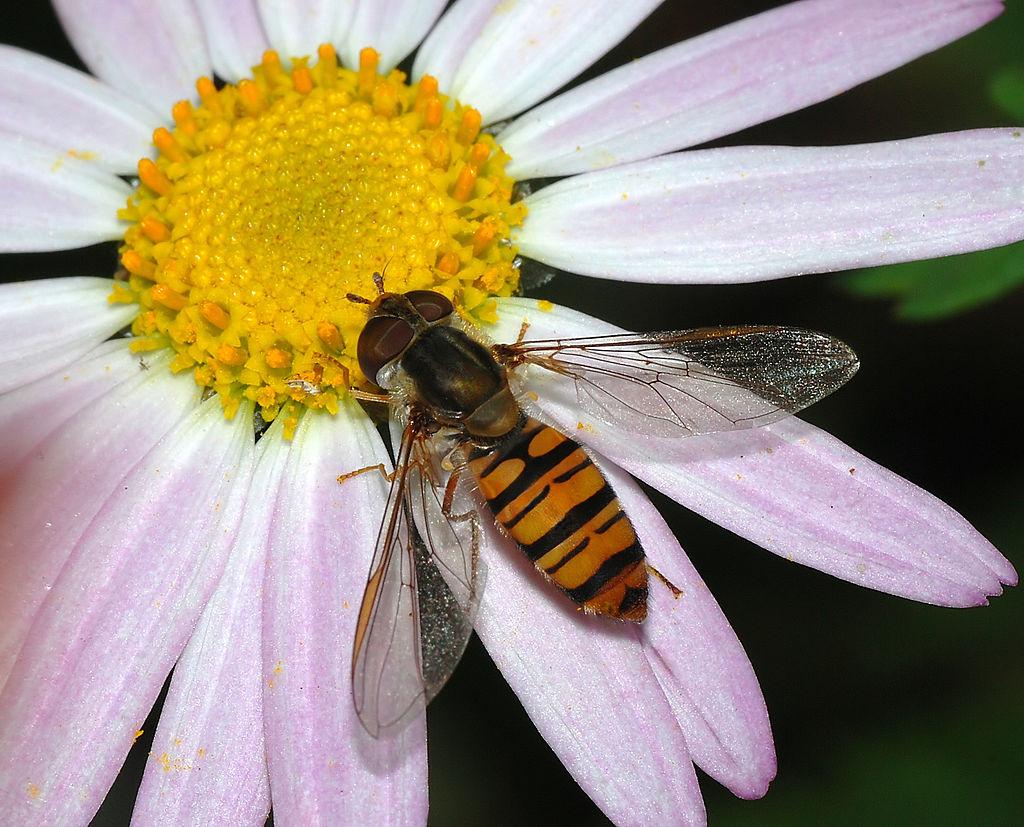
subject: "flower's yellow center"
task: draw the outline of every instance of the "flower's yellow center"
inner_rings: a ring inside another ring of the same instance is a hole
[[[246,397],[256,403],[267,421],[285,411],[293,419],[303,406],[337,410],[338,394],[364,381],[355,358],[357,338],[366,320],[366,306],[346,300],[347,293],[374,297],[373,272],[384,271],[386,290],[396,292],[427,288],[447,295],[466,318],[489,322],[495,315],[494,295],[511,295],[519,281],[508,231],[526,215],[522,203],[512,204],[513,181],[503,172],[508,158],[489,135],[480,133],[480,113],[442,95],[429,75],[412,88],[397,69],[384,78],[377,73],[377,52],[364,49],[358,71],[340,68],[333,47],[322,46],[315,66],[297,58],[287,72],[274,52],[268,52],[249,80],[218,89],[207,77],[197,81],[199,105],[181,101],[173,108],[174,129],[156,129],[157,158],[139,161],[140,184],[120,216],[130,223],[121,250],[122,271],[111,300],[138,303],[141,310],[133,325],[136,351],[172,346],[174,371],[192,370],[198,383],[217,392],[229,417]]]

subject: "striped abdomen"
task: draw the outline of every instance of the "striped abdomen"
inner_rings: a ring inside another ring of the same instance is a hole
[[[646,615],[647,581],[644,552],[612,488],[581,447],[568,437],[530,417],[494,448],[474,450],[468,464],[498,522],[542,572],[587,612],[606,614],[625,620],[642,621]]]

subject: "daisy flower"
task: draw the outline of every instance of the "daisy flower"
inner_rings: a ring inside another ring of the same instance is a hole
[[[958,253],[1024,237],[1024,142],[1018,129],[992,129],[841,148],[747,147],[679,151],[826,99],[960,37],[1001,13],[998,0],[803,0],[667,48],[551,97],[639,25],[658,1],[444,0],[53,0],[68,36],[95,78],[17,48],[0,47],[0,250],[34,253],[118,240],[119,273],[35,281],[0,287],[0,461],[2,465],[0,609],[0,801],[12,823],[83,824],[96,812],[170,671],[174,670],[135,810],[137,823],[262,823],[272,806],[278,823],[423,823],[427,810],[425,726],[421,717],[395,738],[372,740],[357,723],[350,696],[348,650],[387,488],[373,473],[336,484],[338,473],[391,460],[376,429],[347,391],[363,382],[354,354],[364,311],[343,297],[372,294],[371,274],[387,265],[388,289],[442,291],[495,341],[512,340],[525,318],[531,337],[599,335],[615,328],[569,309],[518,297],[519,256],[602,279],[672,283],[749,281]],[[796,418],[754,431],[686,440],[640,439],[611,426],[579,428],[579,412],[530,379],[543,413],[598,452],[653,564],[684,591],[680,600],[652,589],[650,618],[638,629],[581,616],[541,584],[524,558],[492,530],[484,543],[490,578],[475,628],[492,657],[569,773],[616,823],[701,823],[705,815],[694,764],[744,798],[762,796],[777,770],[767,712],[749,661],[720,609],[632,475],[774,553],[871,588],[943,606],[977,606],[1017,579],[1011,564],[949,506]],[[527,195],[517,181],[562,178]],[[321,391],[312,397],[293,386],[298,376]],[[408,76],[394,68],[416,50]]]

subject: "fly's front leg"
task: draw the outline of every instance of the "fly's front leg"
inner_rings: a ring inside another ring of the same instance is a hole
[[[361,468],[338,476],[336,481],[341,485],[348,480],[368,472],[378,471],[388,483],[394,482],[397,472],[397,468],[389,473],[383,463],[379,463],[375,465],[366,466]]]

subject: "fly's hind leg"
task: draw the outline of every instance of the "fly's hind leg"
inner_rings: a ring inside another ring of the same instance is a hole
[[[460,479],[463,468],[459,466],[456,466],[449,477],[445,487],[442,503],[442,512],[446,518],[454,522],[465,522],[469,520],[475,520],[476,515],[473,509],[463,513],[457,514],[453,512],[454,498]]]
[[[662,582],[671,592],[674,598],[678,599],[684,594],[683,590],[677,587],[657,569],[648,563],[645,563],[645,567],[648,573]]]

